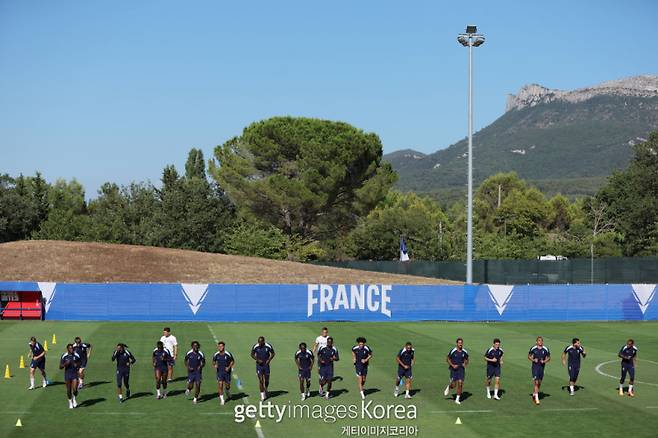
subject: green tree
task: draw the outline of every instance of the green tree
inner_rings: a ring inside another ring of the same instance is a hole
[[[382,145],[376,134],[368,134],[345,123],[306,118],[277,117],[251,124],[246,128],[241,136],[230,140],[215,149],[215,159],[211,163],[211,174],[245,216],[259,219],[280,229],[288,236],[298,235],[302,238],[327,241],[343,235],[355,226],[358,218],[364,216],[383,199],[396,178],[389,164],[382,162]]]
[[[90,222],[87,212],[87,208],[84,189],[81,184],[74,179],[69,182],[59,179],[50,187],[48,195],[49,209],[49,213],[47,219],[41,223],[39,230],[33,233],[33,237],[38,239],[57,240],[84,240],[84,236],[88,233]]]

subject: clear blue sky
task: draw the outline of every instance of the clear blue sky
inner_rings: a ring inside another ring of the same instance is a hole
[[[650,0],[630,2],[608,1],[573,2],[483,1],[454,2],[424,1],[271,1],[231,2],[209,1],[44,1],[0,0],[0,172],[32,174],[40,169],[48,180],[77,177],[92,198],[103,181],[125,182],[147,180],[158,183],[163,167],[170,162],[181,169],[190,147],[199,147],[210,157],[215,146],[238,134],[250,122],[279,114],[342,120],[380,135],[386,152],[410,147],[429,153],[465,137],[467,51],[456,42],[456,35],[469,23],[477,24],[488,40],[475,53],[475,127],[482,128],[503,114],[506,95],[531,82],[557,88],[572,89],[626,76],[658,73],[658,51],[655,47],[655,24],[658,20],[658,2]]]

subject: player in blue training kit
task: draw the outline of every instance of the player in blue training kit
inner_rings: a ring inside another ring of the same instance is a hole
[[[68,400],[70,409],[77,407],[76,397],[78,393],[78,376],[81,359],[77,353],[75,352],[72,344],[68,344],[66,348],[68,350],[60,357],[60,362],[59,369],[63,369]]]
[[[562,354],[562,364],[567,367],[569,375],[569,388],[571,396],[575,395],[575,385],[579,375],[581,359],[586,357],[585,351],[578,338],[573,338],[572,344],[566,347]]]
[[[628,396],[634,397],[634,389],[633,389],[635,373],[635,368],[638,350],[634,343],[634,339],[628,339],[627,343],[621,349],[618,355],[621,359],[621,375],[619,387],[619,396],[624,396],[623,387],[627,373],[629,376]]]
[[[218,350],[214,355],[212,359],[213,365],[216,369],[217,373],[218,390],[220,405],[225,405],[225,399],[224,395],[226,394],[226,400],[230,400],[231,372],[235,364],[235,360],[231,353],[225,350],[225,341],[220,341],[217,345]]]
[[[543,345],[543,339],[541,336],[536,339],[536,345],[531,348],[528,355],[528,359],[532,362],[532,375],[534,384],[533,401],[536,405],[540,405],[539,393],[544,374],[545,364],[549,362],[551,358],[549,349]]]
[[[463,339],[459,337],[456,341],[456,347],[450,351],[447,357],[447,363],[449,364],[450,376],[450,382],[444,391],[444,396],[448,396],[450,394],[450,390],[457,386],[457,394],[454,402],[461,405],[461,398],[463,387],[463,383],[465,379],[465,368],[469,362],[469,356],[467,351],[463,347]]]
[[[171,353],[164,346],[163,341],[158,341],[152,355],[153,364],[156,383],[157,399],[162,399],[167,397],[167,380],[169,364],[172,359]],[[161,391],[161,386],[162,388],[162,394]]]
[[[271,344],[266,342],[264,337],[260,336],[257,343],[252,347],[251,356],[256,362],[256,370],[259,381],[260,396],[260,400],[263,401],[267,398],[267,393],[270,377],[270,364],[276,354]]]
[[[299,349],[295,354],[294,359],[298,369],[298,374],[301,396],[301,400],[303,401],[308,397],[310,397],[311,371],[314,363],[314,357],[312,352],[307,349],[307,344],[303,342],[299,344]]]
[[[403,348],[398,353],[396,357],[396,361],[398,365],[397,374],[394,392],[394,396],[398,398],[399,392],[399,386],[402,379],[405,379],[405,399],[410,399],[412,394],[410,394],[413,375],[412,368],[415,363],[415,351],[411,342],[407,342]]]
[[[491,347],[485,352],[484,357],[487,364],[486,373],[486,390],[487,398],[491,400],[491,387],[490,387],[492,379],[495,379],[493,399],[500,400],[499,395],[501,371],[503,360],[504,351],[500,348],[501,342],[499,338],[495,338],[493,341],[493,346]]]
[[[188,372],[187,387],[185,392],[186,396],[189,396],[191,390],[194,386],[195,391],[193,403],[197,405],[202,379],[202,370],[205,365],[205,356],[200,350],[200,343],[194,340],[191,344],[191,350],[187,352],[184,361]]]
[[[79,371],[79,378],[78,389],[82,389],[84,385],[85,371],[87,364],[89,358],[90,358],[92,350],[92,345],[88,343],[83,343],[80,337],[76,337],[73,346],[74,350],[79,356],[81,360]]]
[[[357,383],[360,393],[361,398],[365,400],[364,386],[366,381],[369,363],[373,353],[369,346],[366,345],[366,338],[362,337],[358,337],[356,340],[357,344],[352,349],[353,362],[355,366],[355,371],[357,379]]]
[[[130,385],[129,387],[130,367],[137,361],[124,343],[118,343],[113,354],[111,360],[116,362],[116,379],[118,398],[120,402],[122,402],[130,397]],[[122,389],[123,386],[125,386],[126,391],[124,400]]]
[[[46,353],[44,347],[37,341],[35,337],[31,337],[29,343],[30,352],[29,355],[31,359],[29,374],[30,374],[30,383],[29,390],[34,390],[35,374],[36,369],[40,369],[42,376],[42,387],[46,388],[48,382],[45,369],[46,359]]]
[[[339,361],[339,353],[337,348],[333,344],[333,337],[327,337],[327,346],[320,347],[317,354],[319,370],[319,379],[320,393],[324,393],[325,398],[328,399],[331,397],[330,393],[331,393],[334,369],[334,362]],[[324,385],[327,385],[327,390],[324,392]]]

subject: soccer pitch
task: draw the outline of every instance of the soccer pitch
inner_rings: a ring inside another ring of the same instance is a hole
[[[27,321],[19,322],[1,321],[0,326],[0,365],[9,364],[13,378],[1,380],[0,436],[59,436],[84,433],[94,436],[178,436],[186,434],[239,437],[344,436],[344,426],[418,426],[418,436],[439,436],[446,434],[460,436],[613,436],[654,437],[658,435],[658,323],[647,322],[517,323],[456,323],[434,322],[400,323],[326,323],[342,357],[335,367],[334,397],[328,401],[317,397],[317,373],[313,371],[312,397],[301,403],[293,355],[301,341],[311,347],[323,324],[315,323],[135,323]],[[359,418],[330,421],[304,418],[260,419],[258,429],[254,419],[236,423],[233,410],[237,405],[258,404],[259,391],[250,349],[260,334],[276,349],[270,385],[271,402],[280,407],[304,404],[326,406],[357,405]],[[370,391],[365,402],[382,405],[416,405],[416,420],[362,418],[361,401],[356,384],[350,350],[357,336],[365,336],[374,353],[366,386]],[[58,368],[59,357],[76,335],[94,345],[85,380],[88,387],[79,392],[77,409],[69,410],[62,373]],[[179,341],[179,355],[168,399],[156,401],[151,353],[166,324]],[[458,336],[463,338],[471,360],[466,372],[464,401],[459,405],[442,395],[449,375],[445,358]],[[216,393],[215,371],[210,363],[217,339],[226,341],[228,349],[236,358],[232,392],[235,399],[220,407]],[[27,343],[31,335],[48,342],[47,371],[53,385],[28,392],[28,369],[18,369],[21,354],[29,367]],[[192,340],[198,340],[207,359],[200,404],[194,405],[185,395],[185,371],[182,359]],[[501,402],[485,398],[483,354],[495,336],[500,338],[505,352],[501,386],[503,393]],[[527,352],[540,334],[553,354],[542,387],[544,394],[540,407],[531,404],[532,383]],[[396,372],[395,356],[407,340],[413,342],[416,353],[413,388],[416,392],[411,400],[392,397]],[[131,372],[132,398],[122,404],[116,399],[115,364],[109,360],[117,342],[125,342],[138,360]],[[616,354],[627,338],[634,338],[639,350],[634,398],[618,396],[619,361]],[[572,398],[566,389],[568,377],[559,356],[572,337],[580,337],[588,354],[582,363],[579,384],[583,386]],[[53,333],[57,338],[57,345],[51,345]],[[14,426],[20,417],[23,427]]]

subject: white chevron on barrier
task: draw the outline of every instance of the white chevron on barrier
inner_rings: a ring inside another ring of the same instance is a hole
[[[190,308],[195,316],[201,306],[207,295],[208,284],[181,284],[182,292]]]
[[[43,297],[45,300],[45,309],[46,313],[48,312],[52,302],[55,296],[56,282],[37,282],[38,287],[41,292]]]
[[[514,285],[487,285],[489,291],[489,295],[493,302],[500,316],[503,314],[513,294]]]
[[[635,298],[641,310],[643,315],[653,299],[655,295],[656,284],[632,284],[634,298]]]

